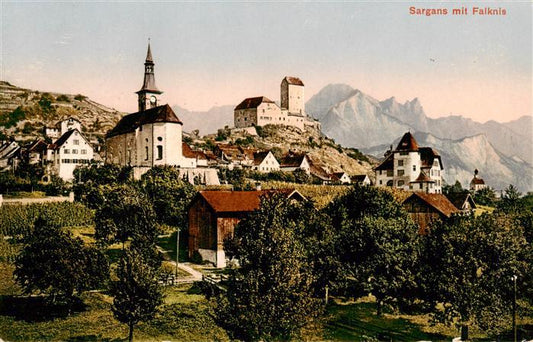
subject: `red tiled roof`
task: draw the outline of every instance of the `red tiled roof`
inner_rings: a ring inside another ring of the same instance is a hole
[[[409,183],[419,183],[428,182],[435,183],[435,181],[431,180],[431,178],[423,171],[421,171],[419,175],[414,181],[413,181]]]
[[[207,159],[207,157],[202,151],[192,150],[188,144],[184,142],[182,142],[182,153],[184,157],[188,158]]]
[[[145,124],[160,122],[183,124],[168,104],[142,111],[130,114],[123,117],[112,130],[107,133],[107,138],[135,131],[135,129]]]
[[[297,85],[302,86],[304,86],[303,82],[299,79],[299,78],[295,77],[288,76],[284,78],[288,83],[289,84]]]
[[[431,194],[420,192],[414,192],[406,199],[405,199],[403,203],[414,200],[417,198],[421,200],[438,211],[439,212],[446,217],[451,217],[451,215],[459,212],[459,211],[454,204],[450,202],[446,196],[442,194]]]
[[[406,132],[400,141],[396,149],[398,151],[418,151],[418,145],[416,141],[410,132]]]
[[[292,197],[294,193],[303,198],[303,196],[293,189],[279,189],[275,190],[245,191],[200,191],[199,195],[203,197],[212,209],[216,212],[250,212],[259,208],[261,196],[271,193],[280,193],[284,194],[288,197]]]
[[[260,165],[263,161],[268,155],[270,152],[271,151],[268,151],[264,152],[256,152],[253,154],[254,158],[254,165]]]
[[[481,178],[475,177],[471,180],[471,184],[473,184],[484,185],[485,183],[483,179]]]
[[[267,103],[273,103],[275,102],[271,100],[264,96],[260,96],[260,97],[247,98],[240,103],[235,109],[235,110],[248,109],[253,108],[257,108],[260,104],[264,102]]]

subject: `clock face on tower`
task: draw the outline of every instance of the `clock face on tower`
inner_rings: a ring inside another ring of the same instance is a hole
[[[157,101],[157,99],[153,94],[150,98],[150,102],[152,106],[156,105]]]

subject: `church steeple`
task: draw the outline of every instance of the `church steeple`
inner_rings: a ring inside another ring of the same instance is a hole
[[[156,87],[155,81],[154,68],[154,64],[151,51],[150,42],[149,40],[146,59],[144,63],[145,67],[144,79],[142,87],[139,91],[135,92],[138,94],[138,99],[139,111],[143,111],[150,108],[156,107],[158,104],[158,95],[164,93]]]

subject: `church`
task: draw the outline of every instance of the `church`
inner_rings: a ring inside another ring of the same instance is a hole
[[[124,116],[106,136],[106,163],[133,167],[134,178],[138,179],[143,174],[155,166],[167,165],[180,167],[180,173],[191,179],[195,177],[204,179],[207,184],[218,184],[218,178],[215,170],[190,167],[183,155],[182,132],[183,124],[168,104],[161,105],[161,92],[156,86],[154,70],[154,63],[149,42],[145,63],[144,81],[140,90],[136,92],[138,99],[138,112]]]

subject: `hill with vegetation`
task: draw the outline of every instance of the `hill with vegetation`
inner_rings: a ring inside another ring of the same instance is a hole
[[[21,88],[4,81],[0,81],[0,140],[12,138],[18,141],[29,141],[39,137],[44,137],[44,128],[53,126],[62,119],[72,116],[81,121],[84,132],[90,137],[102,139],[106,132],[114,126],[124,113],[95,102],[82,94],[65,94],[39,91]]]

